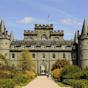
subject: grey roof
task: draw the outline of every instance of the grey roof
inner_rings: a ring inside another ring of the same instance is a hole
[[[19,46],[23,45],[28,46],[34,45],[35,46],[39,46],[44,45],[45,46],[49,46],[53,45],[58,46],[64,45],[69,46],[73,45],[73,41],[70,41],[66,40],[62,41],[50,40],[34,40],[26,41],[22,41],[16,40],[18,41],[13,41],[11,42],[11,46]]]

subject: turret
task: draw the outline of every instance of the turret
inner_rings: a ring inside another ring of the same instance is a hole
[[[79,59],[78,57],[79,61],[78,59],[79,67],[80,65],[82,69],[83,68],[88,67],[88,28],[86,20],[84,19],[82,30],[81,34],[79,38],[79,43],[78,50],[79,48],[78,53],[79,57],[78,55]]]
[[[78,44],[78,34],[79,33],[75,32],[74,41],[75,44]]]
[[[11,38],[7,30],[6,30],[4,22],[1,20],[0,27],[0,54],[4,55],[7,59],[9,59],[9,55],[10,47]]]
[[[0,25],[0,31],[1,33],[5,32],[5,25],[3,21],[4,20],[1,20]]]

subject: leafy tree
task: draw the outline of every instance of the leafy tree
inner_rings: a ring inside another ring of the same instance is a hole
[[[59,81],[60,79],[61,74],[61,70],[58,68],[56,69],[54,69],[51,74],[53,78]]]
[[[53,65],[51,70],[53,70],[59,68],[59,69],[63,67],[64,67],[64,66],[69,64],[69,61],[68,61],[64,59],[60,60],[58,59]]]
[[[31,52],[28,51],[30,50],[24,49],[21,54],[20,59],[21,60],[19,64],[17,65],[22,68],[22,70],[26,71],[27,70],[32,71],[30,70],[34,71],[35,70],[35,66],[33,61],[32,58]]]

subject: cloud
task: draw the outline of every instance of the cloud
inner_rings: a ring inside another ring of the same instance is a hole
[[[74,19],[66,18],[68,19],[62,19],[59,21],[61,24],[70,25],[81,25],[81,22],[78,21]]]
[[[33,19],[32,17],[24,17],[24,18],[17,21],[17,23],[26,24],[32,23]]]

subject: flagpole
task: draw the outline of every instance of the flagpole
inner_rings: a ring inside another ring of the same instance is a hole
[[[48,24],[50,24],[50,15],[48,15]]]

